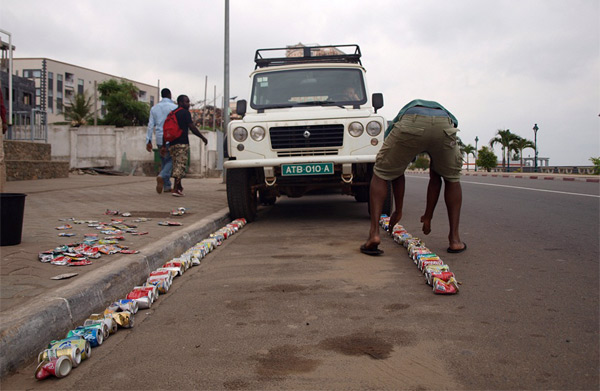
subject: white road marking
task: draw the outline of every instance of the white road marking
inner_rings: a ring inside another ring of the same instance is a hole
[[[542,192],[554,193],[568,195],[582,196],[587,197],[600,198],[600,195],[585,194],[579,193],[566,192],[550,190],[530,188],[517,186],[502,185],[498,184],[485,183],[466,181],[461,181],[461,183],[466,183],[479,185],[492,186],[509,188],[526,190]],[[412,178],[429,179],[429,177],[413,176],[409,176]]]

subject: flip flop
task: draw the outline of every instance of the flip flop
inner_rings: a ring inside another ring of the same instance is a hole
[[[361,245],[360,250],[362,253],[368,255],[373,256],[377,256],[382,254],[385,252],[382,250],[377,248],[377,246],[374,248],[368,249],[365,245]]]
[[[464,246],[462,249],[455,249],[447,248],[447,252],[450,253],[460,253],[466,250],[467,248],[467,246],[465,242],[463,242]]]

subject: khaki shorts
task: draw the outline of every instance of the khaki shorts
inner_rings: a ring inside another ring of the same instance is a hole
[[[189,144],[176,144],[169,147],[169,152],[172,158],[173,163],[172,174],[171,176],[176,179],[182,179],[185,175],[188,156]]]
[[[374,173],[379,177],[385,180],[394,180],[403,175],[406,169],[414,157],[423,152],[427,152],[431,158],[431,169],[450,182],[457,182],[461,179],[462,159],[456,136],[458,129],[454,127],[449,117],[435,117],[412,114],[406,114],[396,123],[383,144],[376,158]]]

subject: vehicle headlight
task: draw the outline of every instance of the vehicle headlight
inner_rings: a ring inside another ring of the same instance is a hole
[[[354,137],[358,137],[363,134],[364,129],[363,125],[359,122],[353,122],[349,125],[348,130],[348,132]]]
[[[238,142],[242,142],[246,140],[248,136],[248,133],[246,129],[242,127],[236,127],[233,131],[233,138]]]
[[[256,126],[251,129],[250,134],[251,138],[256,141],[260,141],[264,139],[266,133],[265,129],[261,126]]]
[[[369,135],[374,137],[375,136],[379,135],[382,129],[382,127],[380,123],[376,121],[372,121],[368,123],[366,130]]]

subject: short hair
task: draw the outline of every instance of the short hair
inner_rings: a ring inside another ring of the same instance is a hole
[[[177,101],[178,105],[182,104],[183,103],[183,99],[188,97],[186,96],[188,95],[180,95],[177,97]]]
[[[171,91],[167,88],[163,88],[161,91],[161,97],[164,98],[171,98]]]

